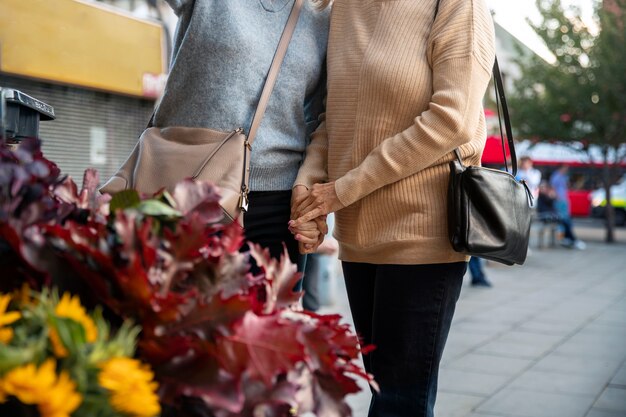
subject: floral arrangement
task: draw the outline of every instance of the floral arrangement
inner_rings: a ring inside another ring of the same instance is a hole
[[[0,294],[0,415],[17,416],[37,415],[41,417],[119,417],[150,417],[158,415],[160,410],[153,374],[147,366],[132,358],[139,329],[125,321],[114,336],[99,310],[89,315],[76,297],[66,293],[60,299],[55,292],[44,291],[33,295],[26,284],[22,289],[12,294]]]
[[[117,326],[129,318],[140,324],[137,356],[150,365],[154,371],[165,416],[273,416],[292,416],[310,412],[319,416],[350,416],[351,412],[345,401],[346,395],[360,391],[355,379],[362,378],[374,385],[372,378],[355,364],[361,350],[357,338],[338,316],[324,316],[297,310],[300,295],[292,290],[300,277],[286,255],[280,260],[272,259],[267,251],[250,243],[245,251],[242,229],[237,223],[224,223],[217,190],[209,184],[189,180],[179,183],[171,194],[165,191],[145,197],[129,189],[112,197],[97,194],[98,174],[92,170],[86,171],[81,191],[70,178],[61,178],[55,165],[41,155],[36,142],[25,142],[16,152],[0,147],[0,266],[10,273],[0,284],[0,290],[11,291],[26,282],[34,286],[54,285],[78,295],[87,307],[102,306],[104,316]]]

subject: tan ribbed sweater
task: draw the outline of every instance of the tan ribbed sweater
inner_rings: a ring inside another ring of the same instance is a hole
[[[328,95],[325,121],[313,135],[296,183],[310,187],[315,183],[334,179],[337,196],[346,207],[336,213],[335,236],[340,244],[340,258],[345,261],[381,264],[425,264],[464,261],[466,257],[453,251],[448,239],[447,224],[447,190],[452,152],[458,146],[467,164],[479,164],[486,137],[482,99],[491,75],[494,58],[494,32],[492,20],[484,0],[441,0],[439,12],[434,22],[436,0],[334,0],[328,50]]]

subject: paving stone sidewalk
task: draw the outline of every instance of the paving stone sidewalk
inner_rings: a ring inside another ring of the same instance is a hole
[[[443,359],[435,417],[626,417],[626,243],[608,245],[601,243],[601,228],[584,225],[577,230],[588,242],[587,250],[579,251],[560,248],[533,250],[524,267],[510,267],[489,263],[485,271],[495,287],[488,289],[470,287],[468,276],[461,296]],[[344,289],[338,279],[334,306],[324,308],[323,313],[337,312],[350,317]],[[370,393],[364,392],[349,399],[355,417],[366,417]],[[623,237],[625,231],[621,229],[619,237]]]

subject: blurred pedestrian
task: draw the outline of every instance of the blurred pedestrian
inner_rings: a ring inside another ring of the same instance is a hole
[[[541,182],[542,176],[541,172],[532,165],[534,165],[532,159],[528,156],[523,156],[519,162],[519,167],[517,175],[517,179],[525,181],[532,195],[535,199],[538,197],[539,191],[539,187]]]
[[[492,285],[487,279],[483,267],[483,260],[477,257],[472,256],[470,259],[468,264],[470,272],[471,280],[471,285],[475,287],[491,287]]]
[[[543,181],[539,187],[536,203],[536,210],[538,219],[544,221],[561,221],[555,207],[556,193],[550,183]]]
[[[569,195],[569,180],[568,171],[569,169],[567,165],[562,165],[554,172],[550,178],[550,184],[554,191],[555,196],[554,205],[554,209],[558,215],[562,226],[564,235],[561,244],[566,247],[583,250],[587,247],[584,242],[577,238],[574,232],[570,210]]]

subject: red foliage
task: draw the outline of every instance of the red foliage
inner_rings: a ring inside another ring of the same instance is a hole
[[[355,378],[372,379],[354,363],[361,351],[357,338],[338,316],[322,316],[296,310],[301,294],[292,290],[300,277],[286,255],[279,260],[270,258],[268,251],[251,244],[249,253],[240,252],[244,242],[242,230],[238,223],[223,224],[219,196],[213,185],[188,180],[181,182],[171,194],[164,192],[142,199],[135,191],[126,191],[112,198],[97,194],[98,173],[87,170],[80,192],[71,178],[60,179],[57,167],[40,155],[36,143],[29,142],[15,153],[0,147],[0,266],[10,274],[7,280],[3,275],[3,286],[16,286],[24,279],[36,280],[41,285],[53,283],[107,307],[114,316],[134,319],[143,329],[139,345],[140,355],[153,366],[160,385],[162,401],[174,407],[176,416],[211,415],[220,417],[249,416],[285,416],[309,412],[325,416],[347,416],[351,414],[344,400],[346,395],[359,391]],[[249,272],[253,259],[261,271],[256,277]]]

